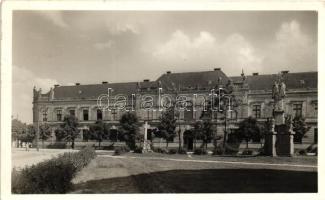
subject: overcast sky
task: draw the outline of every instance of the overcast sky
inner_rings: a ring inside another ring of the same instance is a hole
[[[276,73],[282,70],[290,70],[290,72],[317,71],[317,12],[302,12],[288,11],[246,12],[196,11],[190,12],[104,11],[15,11],[13,18],[13,115],[25,122],[32,122],[32,86],[41,87],[45,93],[55,84],[66,85],[75,83],[88,84],[99,83],[103,81],[113,82],[138,81],[145,79],[155,80],[160,75],[168,70],[175,72],[204,71],[219,67],[229,76],[239,76],[243,68],[247,75],[257,71],[261,74],[270,73]]]

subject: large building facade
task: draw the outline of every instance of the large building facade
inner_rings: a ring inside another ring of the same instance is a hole
[[[212,122],[218,126],[215,134],[219,135],[223,134],[225,128],[230,131],[235,129],[240,121],[250,116],[255,118],[261,123],[271,117],[273,112],[272,85],[278,79],[279,74],[260,74],[245,75],[243,71],[240,76],[228,77],[219,67],[211,71],[178,73],[167,72],[154,81],[146,80],[139,82],[132,82],[118,83],[102,82],[101,84],[85,85],[77,83],[73,86],[64,86],[56,85],[45,93],[34,88],[33,109],[33,121],[36,126],[45,123],[52,127],[53,135],[55,130],[62,122],[65,115],[75,115],[79,120],[81,133],[79,138],[83,140],[83,133],[98,119],[110,124],[112,133],[117,132],[119,120],[124,112],[135,112],[143,125],[146,120],[150,125],[149,132],[156,127],[164,107],[180,99],[187,102],[186,109],[180,109],[177,113],[177,129],[180,129],[182,134],[192,126],[195,121],[199,120],[213,89],[225,88],[231,86],[233,90],[233,95],[239,100],[240,104],[233,108],[225,116],[217,112],[212,117]],[[317,72],[311,72],[291,73],[287,71],[281,71],[281,77],[286,84],[285,113],[294,116],[301,116],[305,118],[310,129],[303,141],[310,143],[317,142],[317,110],[318,106]]]

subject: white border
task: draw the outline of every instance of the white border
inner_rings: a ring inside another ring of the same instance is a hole
[[[135,200],[152,199],[160,200],[181,198],[182,199],[195,198],[216,199],[253,199],[257,198],[270,199],[293,199],[297,200],[302,199],[325,199],[324,195],[321,188],[324,188],[324,166],[323,147],[325,136],[321,134],[325,131],[323,124],[319,123],[319,149],[318,161],[319,165],[318,172],[319,182],[318,187],[319,189],[318,194],[175,194],[161,194],[157,195],[151,194],[121,195],[104,195],[100,194],[88,195],[84,194],[72,195],[12,195],[10,190],[11,186],[10,180],[11,172],[11,137],[12,79],[12,42],[12,11],[15,10],[230,10],[239,10],[243,11],[248,10],[313,10],[318,11],[318,74],[319,78],[318,95],[318,102],[325,102],[324,90],[321,86],[325,85],[325,79],[321,79],[322,75],[325,75],[324,71],[325,39],[324,41],[325,31],[324,30],[325,20],[325,3],[321,1],[287,1],[283,2],[277,1],[231,1],[231,2],[207,0],[195,1],[154,1],[143,0],[141,1],[61,1],[7,1],[2,3],[2,16],[1,71],[1,193],[1,199],[49,199],[63,198],[72,199],[85,199],[91,197],[98,199],[116,198],[120,199],[131,198]],[[319,122],[323,119],[325,119],[323,105],[319,104]]]

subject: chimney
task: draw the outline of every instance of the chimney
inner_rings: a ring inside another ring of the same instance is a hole
[[[54,86],[55,88],[61,86],[59,84],[55,84]]]
[[[290,72],[287,70],[283,71],[280,72],[283,74],[288,74]]]
[[[251,75],[255,76],[258,76],[260,74],[256,72]]]
[[[144,79],[143,82],[149,82],[151,80],[148,79]]]
[[[214,68],[214,71],[220,71],[222,69],[220,68]]]
[[[75,83],[76,86],[79,86],[81,84],[79,83]]]
[[[171,71],[167,71],[167,74],[171,74]]]
[[[108,84],[108,82],[106,81],[102,81],[102,84]]]

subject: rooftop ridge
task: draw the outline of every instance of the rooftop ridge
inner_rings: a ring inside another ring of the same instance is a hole
[[[306,72],[290,72],[287,74],[299,74],[314,73],[318,73],[318,71],[308,71]],[[255,75],[257,76],[263,76],[278,75],[275,73],[271,73],[273,74],[261,74]],[[230,78],[237,78],[241,77],[240,75],[238,76],[227,76]],[[253,76],[255,77],[254,75],[250,74],[245,75],[247,74],[244,75],[247,77],[253,77]]]

